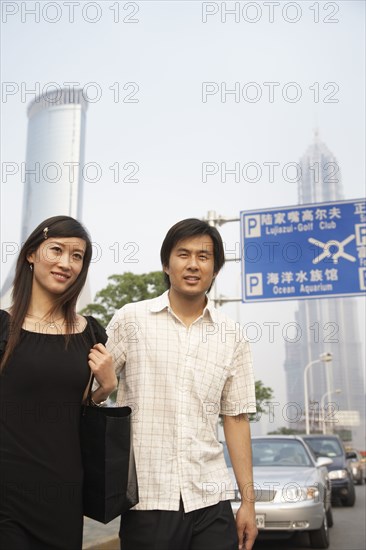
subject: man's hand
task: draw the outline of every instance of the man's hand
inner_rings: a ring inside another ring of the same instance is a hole
[[[253,546],[258,533],[256,525],[254,506],[251,504],[246,503],[241,505],[237,512],[236,517],[236,521],[239,545],[238,546],[239,550],[251,550]]]

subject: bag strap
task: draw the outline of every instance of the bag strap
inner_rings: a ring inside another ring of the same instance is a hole
[[[96,337],[90,318],[90,316],[86,316],[86,318],[89,330],[90,333],[92,338],[93,346],[97,343]],[[93,372],[90,380],[86,400],[86,404],[90,404],[91,403],[91,399],[92,389],[94,381],[94,375]]]

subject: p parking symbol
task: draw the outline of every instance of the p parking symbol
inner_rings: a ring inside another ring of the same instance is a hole
[[[366,244],[366,225],[365,223],[363,224],[355,224],[356,246],[365,246]]]
[[[262,273],[253,273],[251,274],[247,274],[246,277],[246,286],[247,296],[259,296],[263,295],[263,286]]]
[[[260,237],[261,235],[260,215],[251,215],[245,217],[245,237],[250,238],[256,237]]]

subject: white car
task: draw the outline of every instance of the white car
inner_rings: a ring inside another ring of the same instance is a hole
[[[256,499],[255,506],[257,526],[260,534],[266,532],[268,536],[271,532],[276,533],[276,539],[281,532],[286,536],[297,531],[309,531],[311,548],[329,548],[329,529],[333,524],[331,504],[331,488],[328,473],[326,466],[331,463],[331,459],[323,457],[316,459],[302,439],[295,436],[260,436],[252,438],[253,466],[254,482]],[[240,493],[236,486],[235,497],[230,501],[235,515],[240,505]],[[235,483],[234,476],[226,444],[224,443],[224,452],[228,467]]]

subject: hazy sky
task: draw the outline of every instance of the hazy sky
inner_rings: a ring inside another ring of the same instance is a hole
[[[319,127],[320,137],[339,160],[346,199],[364,197],[364,124],[365,116],[364,1],[330,2],[203,2],[197,1],[139,2],[2,2],[2,89],[15,93],[2,96],[2,161],[20,163],[25,160],[27,123],[26,106],[36,96],[32,90],[45,90],[50,82],[62,87],[69,82],[78,82],[92,101],[88,107],[85,162],[99,164],[102,176],[99,182],[85,182],[83,220],[103,254],[91,267],[90,281],[93,294],[105,286],[108,275],[128,271],[139,273],[160,269],[159,249],[168,227],[184,217],[204,217],[210,209],[229,217],[238,217],[240,210],[297,204],[297,185],[283,177],[286,163],[297,162],[313,140],[314,128]],[[280,331],[271,344],[263,323],[273,321],[285,325],[293,320],[297,302],[224,306],[228,312],[239,317],[242,323],[255,322],[262,328],[262,337],[253,346],[256,376],[274,388],[277,400],[285,401],[283,362],[285,345]],[[23,186],[20,176],[14,176],[1,186],[1,241],[19,242]],[[218,292],[237,297],[240,287],[240,264],[234,263],[224,268]],[[239,181],[229,174],[224,182],[220,172],[202,179],[202,164],[207,162],[232,168],[237,161],[243,170]],[[237,222],[221,227],[227,251],[235,249],[240,240]],[[281,163],[270,182],[268,162]],[[120,163],[120,182],[114,182],[114,172],[109,167]],[[1,263],[2,281],[12,265],[9,260]],[[248,163],[259,165],[262,172],[256,183],[254,169]],[[122,181],[131,171],[135,167],[134,182]]]

